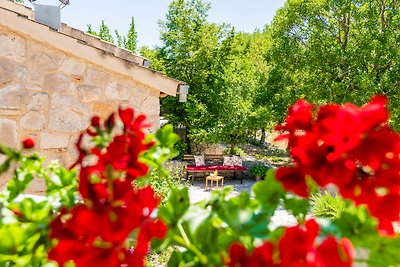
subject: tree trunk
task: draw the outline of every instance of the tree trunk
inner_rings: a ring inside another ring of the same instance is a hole
[[[262,128],[261,130],[260,145],[263,145],[265,142],[266,136],[266,132],[265,128]]]
[[[232,143],[230,145],[230,153],[228,154],[233,155],[234,151],[235,145],[236,144]]]

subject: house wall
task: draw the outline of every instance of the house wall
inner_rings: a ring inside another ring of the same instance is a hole
[[[145,113],[154,127],[148,131],[156,130],[159,126],[159,114],[160,110],[159,97],[160,92],[139,83],[126,76],[115,73],[104,67],[95,65],[57,49],[46,43],[42,43],[0,25],[0,142],[14,148],[19,148],[21,142],[25,137],[29,136],[35,139],[37,145],[36,150],[48,160],[58,159],[63,165],[68,166],[77,157],[74,144],[79,133],[88,127],[91,116],[96,115],[105,118],[112,112],[116,112],[119,106],[131,106],[138,112]],[[40,182],[36,182],[36,187],[30,191],[36,192],[44,189]],[[0,188],[6,181],[0,177]]]

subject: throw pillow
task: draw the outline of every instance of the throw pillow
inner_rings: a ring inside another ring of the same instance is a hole
[[[233,156],[233,165],[236,166],[242,166],[242,161],[241,157],[237,156]]]
[[[198,166],[203,166],[205,165],[204,156],[204,155],[195,156],[197,155],[194,156],[195,161],[195,165]]]
[[[223,166],[233,166],[233,159],[232,157],[224,156],[223,159]]]

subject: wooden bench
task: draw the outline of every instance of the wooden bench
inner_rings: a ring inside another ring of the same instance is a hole
[[[243,172],[247,171],[247,168],[242,166],[223,166],[223,159],[224,155],[220,154],[205,154],[204,157],[205,162],[205,166],[187,165],[185,170],[186,174],[186,179],[188,179],[190,173],[192,173],[192,185],[194,182],[194,173],[201,173],[208,174],[215,171],[226,172],[232,172],[235,178],[237,172]],[[190,161],[194,162],[194,155],[185,154],[183,158],[186,161]],[[243,182],[243,174],[240,177],[241,185]],[[212,160],[213,164],[207,164]]]

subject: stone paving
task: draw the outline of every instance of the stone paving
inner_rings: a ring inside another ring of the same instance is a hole
[[[211,190],[205,190],[205,178],[199,177],[195,179],[194,184],[189,187],[189,193],[190,201],[193,203],[209,198],[211,194]],[[292,226],[297,224],[296,218],[286,211],[286,210],[278,208],[275,212],[270,225],[270,229],[273,229],[279,226]],[[244,179],[241,185],[239,179],[226,178],[223,186],[233,186],[233,190],[230,195],[235,196],[239,195],[241,192],[246,191],[250,193],[251,189],[255,182],[253,179]],[[218,190],[217,188],[212,190]]]

